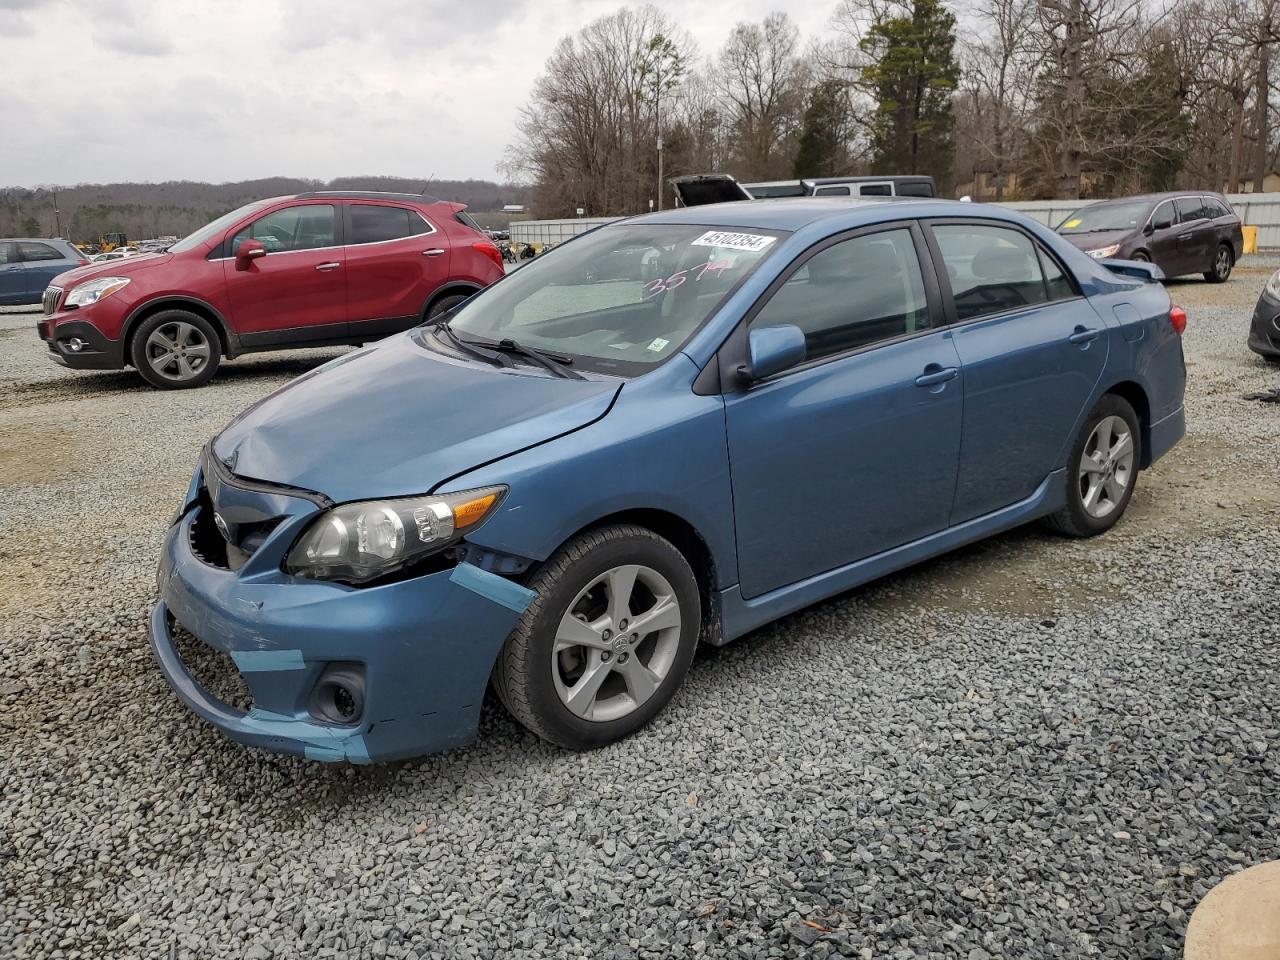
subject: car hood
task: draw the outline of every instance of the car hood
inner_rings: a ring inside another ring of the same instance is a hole
[[[173,258],[173,254],[140,254],[130,257],[96,263],[76,268],[58,275],[49,284],[64,289],[98,277],[111,276],[129,277],[139,272],[166,264]]]
[[[1080,250],[1085,251],[1096,249],[1123,242],[1132,235],[1132,231],[1126,230],[1107,231],[1075,234],[1061,234],[1065,239]]]
[[[214,453],[239,477],[296,487],[320,493],[337,502],[425,493],[456,475],[585,426],[607,413],[621,385],[611,378],[576,380],[560,379],[523,367],[517,372],[446,359],[426,348],[412,331],[342,357],[298,378],[242,413],[214,441]]]

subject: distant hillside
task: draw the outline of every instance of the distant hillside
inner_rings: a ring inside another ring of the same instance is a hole
[[[370,176],[337,178],[329,182],[289,178],[274,178],[219,184],[192,182],[89,184],[56,188],[61,236],[80,242],[92,241],[109,232],[124,232],[131,238],[141,239],[167,235],[183,236],[224,213],[252,200],[313,190],[334,189],[392,191],[415,193],[426,192],[436,197],[466,203],[472,212],[500,211],[504,204],[525,204],[528,188],[482,180],[432,181]],[[0,188],[0,236],[55,236],[54,188]]]

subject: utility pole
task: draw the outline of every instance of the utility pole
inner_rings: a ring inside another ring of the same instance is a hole
[[[661,127],[661,115],[660,108],[662,88],[662,69],[663,51],[660,49],[657,61],[657,84],[655,94],[655,118],[657,157],[657,205],[659,212],[663,207],[663,143]]]
[[[55,220],[55,226],[54,237],[61,237],[62,233],[60,223],[60,211],[58,207],[57,194],[57,190],[52,190]]]

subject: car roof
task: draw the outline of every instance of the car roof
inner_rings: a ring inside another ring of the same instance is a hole
[[[1224,196],[1216,191],[1201,189],[1186,189],[1188,190],[1155,192],[1110,198],[1105,198],[1094,201],[1091,205],[1097,205],[1140,201],[1150,203],[1160,202],[1181,197],[1208,196],[1223,200],[1225,200]]]
[[[847,227],[899,219],[938,216],[962,216],[1019,221],[1018,215],[1001,207],[934,198],[882,197],[877,198],[805,197],[720,203],[681,208],[636,217],[624,222],[648,222],[794,231],[822,221],[845,220]]]

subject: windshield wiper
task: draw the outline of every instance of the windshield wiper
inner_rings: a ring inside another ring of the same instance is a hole
[[[478,349],[476,345],[459,337],[451,328],[448,322],[447,314],[429,322],[427,325],[440,332],[461,352],[495,366],[502,368],[508,368],[512,366],[512,362],[507,358],[497,354]]]
[[[492,349],[521,356],[534,361],[556,375],[567,379],[586,380],[584,376],[569,368],[572,358],[530,348],[522,345],[510,338],[505,338],[492,345]]]

